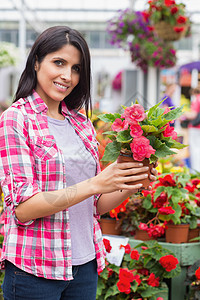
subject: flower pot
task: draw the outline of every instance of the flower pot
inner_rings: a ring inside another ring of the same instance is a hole
[[[188,243],[198,242],[200,241],[189,241],[194,238],[199,237],[199,233],[200,229],[198,227],[194,229],[189,229],[188,238]]]
[[[183,24],[174,26],[164,21],[160,21],[159,23],[154,24],[154,29],[157,35],[162,39],[166,41],[175,41],[180,39],[184,37],[186,33],[188,26]],[[182,27],[184,28],[183,31],[179,32],[174,31],[174,27]]]
[[[134,239],[144,241],[153,240],[154,238],[149,237],[149,236],[147,232],[143,230],[137,229],[135,235],[134,234]]]
[[[186,243],[188,242],[189,224],[180,224],[176,225],[172,224],[167,224],[167,227],[165,235],[166,242],[171,243],[179,244],[182,243]]]
[[[137,162],[139,161],[134,160],[132,156],[132,152],[123,152],[121,151],[117,161],[118,163],[127,162]],[[131,182],[127,182],[128,185],[136,185],[134,184],[142,183],[143,185],[141,189],[147,189],[149,186],[151,182],[149,178],[150,177],[148,177],[144,179]],[[144,166],[149,166],[149,170],[145,172],[140,173],[140,174],[144,174],[148,173],[149,176],[151,172],[152,167],[153,169],[153,164],[151,164],[149,163],[149,159],[144,159],[144,160],[139,162],[139,163],[143,163]]]
[[[109,235],[119,235],[121,234],[121,230],[120,226],[121,224],[120,220],[112,219],[105,219],[103,218],[99,220],[101,229],[102,230],[102,234]]]

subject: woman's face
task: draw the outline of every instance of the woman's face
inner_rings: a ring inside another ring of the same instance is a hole
[[[47,54],[41,63],[36,62],[35,68],[37,75],[37,80],[36,91],[43,100],[47,105],[47,106],[53,104],[53,103],[62,101],[66,96],[68,96],[79,82],[80,76],[81,58],[81,54],[78,49],[71,45],[67,44],[57,51]]]

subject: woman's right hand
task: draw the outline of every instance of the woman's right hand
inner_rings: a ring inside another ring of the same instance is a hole
[[[92,178],[92,181],[94,185],[95,193],[98,194],[109,193],[120,190],[134,190],[138,189],[143,186],[140,184],[134,184],[134,183],[130,185],[126,184],[132,182],[144,179],[148,177],[148,174],[147,174],[149,167],[143,166],[143,164],[142,163],[134,162],[126,162],[120,163],[114,162],[107,167],[100,173],[96,176]]]

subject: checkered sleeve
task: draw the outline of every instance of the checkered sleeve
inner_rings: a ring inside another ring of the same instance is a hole
[[[4,195],[5,205],[10,207],[14,211],[18,204],[26,200],[35,194],[41,191],[36,181],[36,175],[34,172],[34,166],[35,164],[33,155],[28,143],[28,139],[27,122],[25,120],[25,118],[19,108],[10,107],[3,113],[0,119],[0,177],[1,185]],[[30,222],[24,223],[23,225],[31,224]],[[16,222],[20,225],[21,224],[16,218]]]

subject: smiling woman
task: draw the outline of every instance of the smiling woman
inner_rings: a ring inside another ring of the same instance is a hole
[[[6,217],[5,236],[0,264],[5,270],[5,279],[3,285],[4,299],[14,300],[31,299],[45,300],[66,299],[76,300],[80,299],[80,294],[82,300],[95,300],[98,274],[105,266],[105,254],[101,231],[98,221],[99,215],[107,212],[120,204],[131,194],[135,193],[142,185],[141,181],[146,175],[147,170],[142,163],[114,163],[110,165],[101,172],[98,153],[98,146],[93,126],[88,117],[80,113],[79,109],[84,107],[87,115],[91,107],[90,88],[90,54],[86,42],[79,32],[65,26],[57,26],[46,29],[36,40],[29,54],[25,68],[20,79],[14,102],[2,115],[0,119],[0,180],[4,195],[5,211]],[[150,176],[153,181],[157,172],[154,168]],[[133,184],[126,184],[127,180]]]

